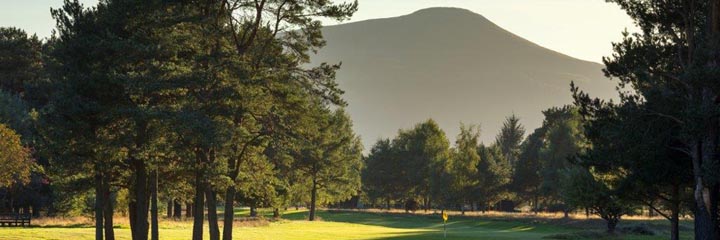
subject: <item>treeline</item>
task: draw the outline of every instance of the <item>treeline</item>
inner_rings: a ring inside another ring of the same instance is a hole
[[[310,207],[309,219],[314,220],[316,206],[347,200],[359,192],[362,163],[362,147],[343,108],[346,104],[334,79],[338,65],[322,63],[311,67],[309,55],[324,45],[319,18],[346,20],[357,10],[357,2],[337,3],[330,1],[246,1],[240,0],[168,1],[103,0],[89,9],[76,1],[66,0],[61,8],[50,11],[57,24],[53,37],[42,41],[17,28],[0,28],[0,204],[2,211],[55,215],[89,214],[95,219],[96,239],[114,239],[113,216],[118,212],[129,215],[132,239],[159,239],[158,220],[161,209],[167,210],[167,217],[181,217],[183,208],[193,220],[193,239],[203,239],[203,223],[207,218],[210,239],[220,239],[219,217],[223,220],[222,239],[232,239],[235,205],[250,206],[254,215],[259,207],[282,208],[301,205]],[[222,203],[225,209],[222,217],[217,214]]]
[[[480,129],[478,125],[462,125],[453,146],[433,119],[417,124],[414,128],[400,131],[394,139],[380,139],[375,143],[366,159],[362,174],[363,192],[370,207],[393,209],[404,209],[409,212],[435,210],[478,211],[495,210],[499,211],[562,212],[567,217],[574,212],[597,215],[607,221],[607,231],[613,233],[622,216],[647,213],[666,217],[670,222],[672,239],[679,239],[679,216],[693,214],[695,209],[692,205],[692,173],[691,161],[677,150],[678,144],[672,137],[676,130],[667,128],[673,124],[668,121],[652,120],[652,116],[628,112],[628,105],[613,110],[610,103],[597,106],[586,105],[587,96],[577,92],[577,106],[554,107],[543,111],[545,118],[541,126],[525,137],[525,130],[515,115],[507,117],[494,143],[488,144],[479,143]]]
[[[563,172],[572,165],[567,159],[578,154],[588,145],[583,137],[581,119],[576,107],[567,107],[544,110],[545,119],[543,125],[526,138],[524,129],[516,115],[508,116],[494,142],[488,145],[479,142],[481,128],[476,125],[461,125],[459,133],[452,147],[444,133],[432,119],[422,123],[409,130],[401,130],[394,139],[380,139],[372,148],[366,160],[366,167],[363,172],[363,189],[371,205],[383,208],[404,208],[409,211],[436,209],[455,209],[463,212],[492,210],[513,211],[521,207],[528,207],[533,211],[563,211],[567,214],[574,209],[565,202],[561,192]]]

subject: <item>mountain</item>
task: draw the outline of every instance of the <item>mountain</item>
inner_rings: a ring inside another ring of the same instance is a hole
[[[448,137],[452,142],[458,133],[460,122],[466,123],[481,124],[483,142],[492,143],[506,116],[513,114],[518,115],[529,133],[543,123],[542,109],[572,103],[569,82],[574,81],[584,90],[595,96],[607,98],[616,96],[613,83],[605,78],[601,70],[603,66],[597,63],[580,60],[542,47],[505,30],[480,15],[467,10],[452,8],[430,8],[400,17],[369,20],[325,27],[323,33],[328,44],[313,57],[313,62],[343,63],[337,77],[340,87],[346,91],[345,98],[349,104],[348,111],[353,119],[356,132],[360,134],[367,150],[379,137],[394,137],[400,128],[410,128],[416,123],[432,118],[446,131]]]

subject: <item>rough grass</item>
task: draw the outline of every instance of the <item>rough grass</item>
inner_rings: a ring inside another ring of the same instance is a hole
[[[235,223],[234,239],[282,240],[380,240],[443,239],[443,225],[438,215],[431,213],[405,214],[401,212],[388,212],[378,211],[364,212],[342,211],[322,211],[318,214],[322,220],[314,222],[305,221],[307,214],[305,210],[287,211],[283,214],[283,220],[274,220],[270,218],[272,212],[268,210],[260,211],[261,217],[254,219],[244,218]],[[668,239],[662,229],[668,227],[660,220],[645,220],[635,219],[622,222],[619,227],[630,227],[640,224],[645,227],[653,229],[657,234],[652,236],[631,234],[608,235],[602,232],[603,224],[595,219],[588,220],[577,218],[565,219],[546,216],[492,213],[481,216],[462,216],[452,215],[447,225],[447,239],[631,239],[635,240],[656,239]],[[86,218],[60,219],[35,219],[31,228],[0,228],[0,239],[16,240],[35,239],[80,240],[95,238],[91,220]],[[192,222],[187,220],[183,221],[161,220],[160,233],[162,239],[190,239]],[[126,218],[117,218],[115,231],[118,239],[130,239],[130,232]],[[247,209],[238,209],[235,213],[239,216],[247,216]],[[690,231],[684,231],[682,239],[691,239]]]

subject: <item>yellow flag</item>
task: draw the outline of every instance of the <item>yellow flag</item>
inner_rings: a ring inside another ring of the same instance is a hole
[[[446,221],[447,223],[448,218],[448,214],[444,212],[442,213],[442,217],[445,223]]]

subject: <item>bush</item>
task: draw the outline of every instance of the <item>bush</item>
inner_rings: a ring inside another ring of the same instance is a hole
[[[414,199],[408,199],[405,203],[405,211],[408,212],[413,212],[413,213],[419,209],[419,203]]]

